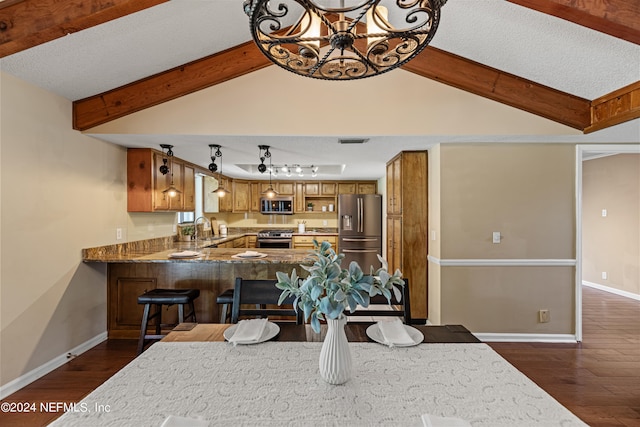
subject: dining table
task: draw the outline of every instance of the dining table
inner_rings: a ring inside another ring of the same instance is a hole
[[[269,322],[273,333],[265,340],[247,345],[234,345],[228,341],[237,325],[221,324],[180,324],[162,340],[152,345],[139,356],[78,403],[78,408],[67,412],[50,425],[57,426],[274,426],[425,426],[432,427],[455,426],[586,426],[583,422],[461,325],[407,325],[422,336],[412,346],[387,345],[370,332],[378,326],[371,322],[348,323],[345,328],[353,365],[351,378],[342,385],[327,384],[319,375],[319,356],[326,331],[325,324],[317,334],[309,325]]]

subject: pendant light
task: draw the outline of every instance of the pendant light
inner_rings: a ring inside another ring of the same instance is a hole
[[[170,186],[166,189],[162,191],[163,195],[168,196],[172,198],[182,193],[174,186],[173,175],[173,154],[172,150],[173,146],[166,144],[160,144],[163,154],[167,156],[171,161],[170,166],[167,166],[168,159],[163,156],[163,165],[160,166],[159,171],[164,175],[171,172],[171,179]],[[167,150],[165,154],[165,150]]]
[[[222,167],[222,154],[220,150],[221,145],[213,144],[209,144],[210,150],[210,156],[212,163],[210,163],[208,167],[210,171],[214,173],[218,170],[218,166],[215,162],[216,157],[220,157],[220,165],[218,175],[218,188],[212,192],[216,193],[220,197],[224,197],[225,195],[230,194],[229,190],[225,189],[221,179]],[[215,154],[212,150],[216,149]]]
[[[269,150],[270,146],[264,145],[259,145],[259,155],[262,163],[258,166],[258,170],[263,174],[267,169],[264,163],[264,159],[267,158],[269,159],[269,186],[266,190],[261,193],[268,198],[273,198],[279,193],[273,189],[272,182],[272,173],[271,154]],[[261,153],[264,149],[264,154]]]

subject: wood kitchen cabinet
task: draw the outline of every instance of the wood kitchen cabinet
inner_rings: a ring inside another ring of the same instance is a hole
[[[109,277],[107,295],[107,310],[109,314],[109,323],[108,327],[109,331],[115,335],[120,331],[126,331],[135,328],[140,328],[143,310],[143,305],[137,304],[137,300],[138,296],[146,292],[157,288],[157,281],[155,277],[137,277],[117,276],[115,277]],[[163,321],[167,320],[163,313]]]
[[[353,182],[340,182],[337,184],[338,188],[338,194],[357,194],[357,183]]]
[[[250,207],[249,212],[255,212],[259,213],[261,209],[260,202],[261,204],[262,190],[262,182],[252,182],[249,184],[250,190]]]
[[[279,195],[284,196],[293,196],[295,192],[295,182],[279,182],[278,181],[276,190],[278,191]]]
[[[183,166],[183,211],[195,211],[195,168],[185,163]]]
[[[387,260],[390,270],[394,271],[399,268],[405,277],[409,279],[412,317],[417,322],[427,320],[428,275],[427,277],[428,233],[428,168],[426,151],[407,151],[399,154],[387,163],[387,173],[386,177],[387,189]]]
[[[166,157],[162,152],[146,148],[128,149],[127,154],[127,208],[129,212],[181,211],[190,211],[195,209],[195,168],[191,165],[176,157],[168,158],[167,166],[171,169],[165,176],[158,170]],[[173,182],[174,187],[181,192],[174,197],[170,197],[164,192]]]
[[[305,184],[301,182],[296,182],[295,186],[294,205],[294,213],[301,213],[305,212],[306,208],[305,198],[304,193],[304,188]]]
[[[401,163],[402,159],[400,155],[399,155],[387,164],[386,184],[387,190],[387,215],[397,215],[401,214],[402,204],[401,195],[402,173]]]
[[[232,212],[249,212],[251,205],[251,190],[249,182],[243,181],[235,181],[234,179],[233,184],[232,196],[233,202]]]
[[[314,249],[313,241],[314,239],[319,242],[328,241],[336,252],[338,252],[338,236],[332,235],[315,235],[312,234],[308,235],[294,235],[292,241],[292,245],[294,249]]]
[[[219,212],[233,212],[233,181],[230,179],[222,175],[218,175],[218,185],[231,192],[219,197]]]
[[[370,182],[358,182],[357,185],[357,194],[377,194],[377,183],[374,181]]]
[[[320,183],[318,182],[306,182],[304,185],[304,192],[305,196],[320,196]]]
[[[376,181],[363,181],[359,182],[337,182],[337,194],[377,194],[377,185]]]
[[[323,196],[336,196],[337,194],[337,186],[335,182],[321,182],[320,185],[321,186],[320,190],[320,195]]]
[[[271,184],[272,188],[278,193],[278,196],[293,196],[295,192],[295,182],[282,182],[284,181],[276,182],[272,181]],[[269,181],[259,181],[261,188],[260,193],[263,194],[268,189],[270,184]]]

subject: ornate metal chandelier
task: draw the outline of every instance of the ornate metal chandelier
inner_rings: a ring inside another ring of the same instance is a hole
[[[436,32],[440,18],[440,10],[447,0],[245,0],[243,6],[250,20],[250,29],[254,40],[263,53],[274,63],[298,75],[327,80],[353,80],[377,75],[399,67],[417,55],[429,44]]]

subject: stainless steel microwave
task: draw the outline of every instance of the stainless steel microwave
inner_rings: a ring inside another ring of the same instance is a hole
[[[261,214],[293,214],[294,205],[293,202],[293,197],[278,197],[274,198],[261,198]]]

